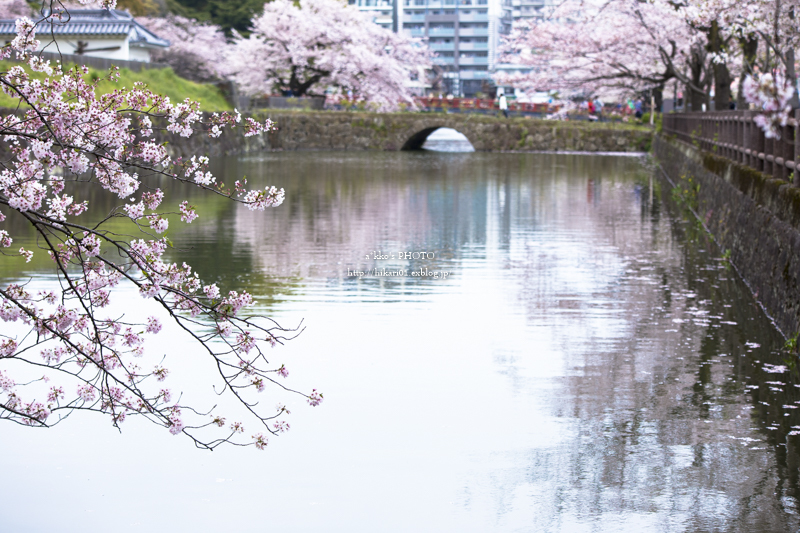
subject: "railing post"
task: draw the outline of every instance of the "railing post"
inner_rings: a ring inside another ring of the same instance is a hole
[[[726,146],[723,147],[723,152],[727,158],[731,158],[732,156],[730,137],[729,130],[730,132],[730,118],[729,113],[725,113],[722,119],[722,131],[721,140]]]
[[[743,113],[737,110],[734,124],[735,128],[735,142],[734,142],[736,149],[735,159],[737,163],[743,163],[744,159],[742,150],[745,146],[743,141],[744,139],[743,133],[744,129]]]
[[[764,153],[765,143],[765,136],[763,131],[755,123],[752,119],[755,116],[756,112],[752,112],[751,117],[751,132],[753,140],[752,150],[754,151],[755,161],[754,168],[759,171],[765,171],[765,160],[760,158],[760,154]]]
[[[747,129],[747,111],[743,111],[739,113],[739,124],[738,128],[739,134],[739,139],[738,144],[741,149],[745,149],[748,147],[747,144],[746,127]],[[744,151],[740,151],[740,159],[739,161],[743,164],[747,165],[748,159]]]
[[[793,139],[791,136],[791,128],[788,124],[781,127],[780,151],[779,155],[782,160],[779,165],[779,179],[786,180],[788,176],[788,170],[785,163],[791,158],[790,151],[790,143],[793,143]]]
[[[794,114],[795,122],[793,127],[794,133],[793,161],[795,162],[795,166],[793,180],[793,186],[800,186],[800,168],[797,167],[800,162],[800,109],[796,109]]]

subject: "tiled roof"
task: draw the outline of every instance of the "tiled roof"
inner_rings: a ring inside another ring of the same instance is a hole
[[[130,13],[118,10],[91,9],[89,10],[71,10],[69,20],[61,23],[57,22],[38,21],[36,33],[40,38],[44,38],[51,33],[56,36],[62,35],[96,37],[112,36],[123,37],[130,34],[129,44],[136,46],[155,47],[169,47],[169,41],[160,38],[136,22]],[[15,20],[0,20],[0,37],[14,36],[16,32]]]

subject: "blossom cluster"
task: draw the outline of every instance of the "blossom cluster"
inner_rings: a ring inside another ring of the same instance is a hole
[[[511,75],[500,71],[495,77],[497,83],[527,89],[553,91],[567,97],[599,96],[615,100],[648,94],[683,98],[686,110],[699,111],[713,101],[716,110],[727,110],[734,99],[740,108],[749,102],[762,112],[756,120],[770,138],[778,135],[778,128],[787,122],[787,106],[798,107],[797,94],[791,89],[797,85],[795,51],[800,43],[800,27],[797,23],[797,2],[750,0],[647,0],[605,0],[601,2],[565,0],[544,11],[542,17],[517,23],[510,34],[503,38],[500,61],[526,67]]]
[[[745,79],[743,87],[746,100],[762,112],[754,118],[755,123],[763,129],[767,138],[780,138],[780,128],[787,124],[791,110],[790,100],[794,95],[795,89],[787,79],[782,71],[778,70],[774,73],[767,73],[760,75],[751,75]]]
[[[289,0],[276,0],[265,4],[263,14],[253,20],[253,30],[248,38],[237,37],[225,56],[229,76],[251,94],[260,95],[269,92],[291,91],[294,96],[323,95],[329,86],[342,93],[351,93],[358,99],[379,110],[396,110],[401,103],[410,106],[414,105],[408,85],[412,72],[431,65],[432,53],[422,42],[387,30],[374,23],[369,15],[337,0],[305,0],[300,3]]]
[[[155,130],[188,138],[200,131],[216,138],[224,128],[239,128],[244,135],[257,135],[273,129],[273,123],[244,118],[237,112],[204,116],[194,101],[176,102],[148,90],[144,83],[98,95],[98,83],[117,80],[118,70],[112,69],[104,79],[92,80],[86,67],[67,69],[40,59],[33,51],[37,48],[36,24],[23,16],[17,22],[17,37],[2,49],[0,56],[22,62],[0,75],[3,92],[20,102],[16,111],[0,117],[2,147],[9,155],[0,168],[0,224],[9,213],[29,224],[50,259],[62,290],[41,292],[20,283],[0,287],[0,320],[10,325],[0,336],[0,418],[35,426],[51,426],[76,410],[100,411],[118,426],[131,416],[141,416],[167,428],[171,433],[187,435],[198,447],[211,448],[228,441],[242,444],[243,424],[225,426],[220,415],[204,415],[201,406],[180,404],[180,395],[161,385],[171,373],[163,363],[150,360],[147,340],[163,332],[161,319],[154,315],[140,320],[110,313],[122,286],[133,287],[150,305],[189,333],[199,348],[214,360],[223,385],[269,434],[286,430],[289,424],[275,426],[275,419],[288,411],[262,412],[247,395],[263,392],[267,383],[279,384],[273,376],[288,374],[282,364],[277,369],[269,363],[264,350],[281,342],[283,329],[265,317],[247,316],[254,300],[248,292],[222,291],[214,284],[205,284],[189,264],[172,262],[167,258],[171,242],[164,236],[172,213],[188,224],[199,217],[195,207],[181,200],[177,211],[163,208],[169,202],[159,185],[164,179],[211,191],[256,211],[282,204],[284,189],[249,190],[244,180],[228,191],[210,172],[208,157],[172,159],[164,143],[156,141]],[[94,189],[101,189],[119,204],[99,223],[88,212]],[[0,251],[32,260],[34,250],[12,251],[13,234],[0,228]],[[127,238],[105,228],[112,219],[144,234],[139,238]],[[45,373],[40,379],[16,379],[10,370],[22,367]],[[266,437],[260,433],[249,442],[259,448],[266,446]],[[320,393],[302,394],[313,405],[320,403]],[[102,3],[113,7],[113,0]]]

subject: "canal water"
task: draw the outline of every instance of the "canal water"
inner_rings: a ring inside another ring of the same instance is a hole
[[[130,419],[118,433],[105,418],[79,415],[48,431],[3,424],[0,523],[3,531],[163,531],[614,532],[797,531],[800,380],[778,332],[719,250],[671,197],[669,185],[655,178],[641,157],[556,154],[330,153],[274,153],[221,161],[217,171],[228,181],[245,174],[253,185],[275,184],[287,189],[283,207],[256,214],[209,195],[189,195],[202,217],[189,227],[171,227],[172,259],[191,262],[205,280],[256,294],[260,310],[287,327],[305,327],[301,334],[269,355],[288,367],[290,387],[323,390],[325,402],[315,409],[277,390],[266,390],[264,403],[288,402],[292,431],[272,439],[266,450],[221,448],[211,454],[164,430]],[[220,401],[213,393],[214,371],[199,351],[169,330],[156,348],[169,354],[170,385],[209,407]],[[26,268],[6,260],[0,266],[4,279],[29,279],[33,285],[53,286],[46,260],[36,257]],[[127,313],[144,304],[132,291],[125,303]],[[171,199],[183,193],[178,186],[164,184]]]

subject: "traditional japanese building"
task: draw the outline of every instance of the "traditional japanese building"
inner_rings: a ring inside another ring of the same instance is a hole
[[[154,34],[135,21],[132,15],[126,11],[101,9],[70,10],[69,19],[62,22],[54,21],[42,21],[37,25],[36,36],[40,43],[40,51],[57,53],[82,55],[127,61],[149,62],[151,50],[169,47],[169,42]],[[16,37],[15,20],[0,20],[0,38],[9,41]]]

